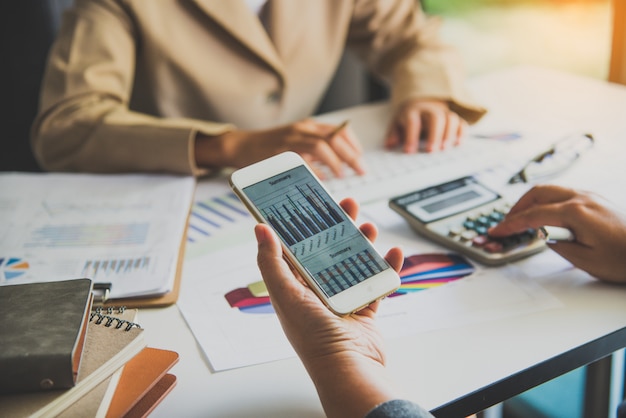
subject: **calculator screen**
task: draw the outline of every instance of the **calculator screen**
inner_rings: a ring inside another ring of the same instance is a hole
[[[496,193],[482,185],[473,176],[469,176],[460,179],[416,191],[394,199],[395,203],[403,207],[422,222],[426,223],[463,212],[492,201],[496,200],[501,197]]]

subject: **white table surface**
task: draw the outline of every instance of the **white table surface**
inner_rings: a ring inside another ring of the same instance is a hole
[[[527,384],[510,376],[529,371],[544,381],[562,368],[575,369],[590,354],[581,347],[609,354],[612,345],[626,346],[626,288],[599,283],[581,271],[571,270],[554,275],[537,278],[537,282],[561,303],[558,308],[389,339],[387,343],[388,367],[407,397],[430,409],[453,405],[446,413],[468,414],[501,401],[497,396],[512,396],[517,386],[522,392]],[[626,147],[626,87],[529,66],[499,71],[469,81],[474,97],[491,110],[488,117],[473,129],[517,131],[546,136],[568,129],[593,132],[598,141],[592,158],[581,160],[576,175],[566,175],[559,179],[560,183],[580,188],[593,188],[626,208],[626,198],[620,196],[626,188],[626,169],[623,164]],[[215,373],[210,372],[209,364],[176,305],[161,309],[146,309],[139,311],[148,346],[178,351],[181,361],[171,370],[178,378],[177,385],[152,414],[156,417],[251,417],[320,417],[323,412],[314,388],[298,359],[294,358]],[[390,232],[382,230],[380,235],[391,240]],[[593,343],[603,339],[608,344]]]

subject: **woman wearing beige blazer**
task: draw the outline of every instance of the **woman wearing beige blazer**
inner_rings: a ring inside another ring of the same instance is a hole
[[[344,130],[333,136],[333,126],[307,120],[319,103],[337,67],[346,45],[366,62],[371,71],[390,82],[394,115],[386,143],[390,147],[402,145],[407,152],[415,152],[420,132],[427,132],[429,148],[437,149],[459,140],[465,124],[478,120],[485,110],[471,102],[465,91],[462,70],[455,51],[442,44],[437,36],[438,22],[425,16],[416,0],[270,0],[257,15],[244,0],[79,0],[66,15],[51,53],[43,83],[40,112],[32,128],[32,142],[36,157],[45,170],[113,172],[139,171],[202,174],[211,169],[242,166],[289,148],[312,160],[321,160],[338,174],[345,164],[361,172],[359,142]]]

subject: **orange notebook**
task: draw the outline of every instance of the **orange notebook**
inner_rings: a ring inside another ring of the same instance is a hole
[[[175,376],[167,373],[179,358],[178,354],[172,351],[146,347],[124,366],[121,376],[106,414],[106,418],[129,417],[139,417],[146,416],[173,388],[176,382]]]
[[[162,400],[173,388],[176,382],[176,376],[169,374],[165,374],[146,394],[133,406],[129,412],[125,414],[124,418],[146,418]]]

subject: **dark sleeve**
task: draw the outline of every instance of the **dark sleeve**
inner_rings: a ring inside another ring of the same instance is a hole
[[[617,412],[617,418],[626,418],[626,400],[624,400],[618,405]]]
[[[431,418],[434,416],[415,403],[405,400],[391,400],[377,406],[368,413],[365,418]]]

